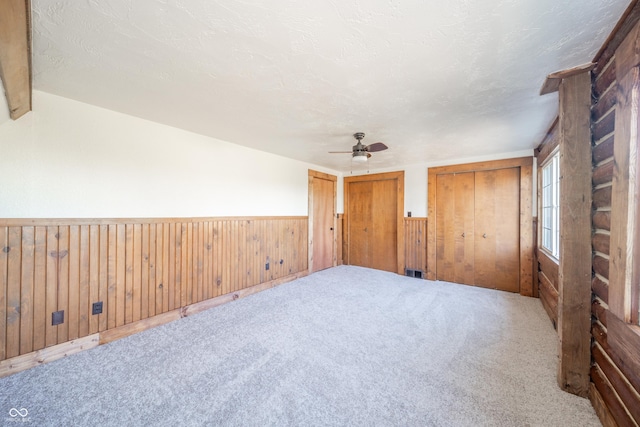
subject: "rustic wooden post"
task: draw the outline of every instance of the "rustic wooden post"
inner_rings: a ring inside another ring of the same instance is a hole
[[[11,119],[15,120],[31,110],[31,70],[30,13],[31,8],[29,0],[6,0],[0,2],[0,90],[3,82]]]
[[[558,319],[559,353],[558,382],[563,390],[584,397],[588,395],[590,380],[589,373],[590,363],[591,255],[591,138],[590,121],[591,87],[590,68],[585,69],[562,79],[559,86],[560,178],[560,242]]]

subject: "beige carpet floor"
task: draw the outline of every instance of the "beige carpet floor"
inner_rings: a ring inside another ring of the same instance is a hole
[[[61,360],[0,379],[0,424],[12,422],[11,409],[26,408],[31,425],[111,425],[352,426],[600,426],[589,401],[563,392],[556,386],[557,336],[538,300],[518,295],[442,282],[431,282],[363,268],[343,266],[326,270],[205,312]]]

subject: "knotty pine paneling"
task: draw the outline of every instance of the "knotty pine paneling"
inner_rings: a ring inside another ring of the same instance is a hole
[[[47,220],[0,220],[0,361],[157,316],[173,310],[305,271],[307,267],[308,217],[251,217],[247,218]],[[51,326],[51,314],[64,309],[64,324]],[[103,301],[103,314],[92,315],[92,304]]]
[[[427,247],[427,218],[409,217],[404,217],[404,225],[405,269],[419,270],[423,272],[423,277],[426,277]]]

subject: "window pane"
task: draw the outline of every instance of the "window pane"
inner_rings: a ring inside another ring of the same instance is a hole
[[[543,202],[543,208],[549,207],[551,204],[552,199],[551,194],[550,187],[544,187],[543,190],[543,199],[542,204]]]
[[[542,216],[541,220],[542,232],[542,247],[549,251],[553,256],[558,257],[559,253],[559,198],[559,154],[556,153],[542,168],[542,185],[541,210]]]
[[[543,210],[543,228],[547,229],[551,229],[552,227],[553,220],[552,213],[552,208],[550,207],[544,207]]]
[[[548,249],[552,247],[552,230],[548,229],[544,229],[543,232],[543,239],[542,246]]]

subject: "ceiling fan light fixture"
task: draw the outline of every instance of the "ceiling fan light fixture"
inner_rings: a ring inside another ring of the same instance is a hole
[[[354,152],[352,156],[352,159],[354,162],[363,163],[367,162],[368,158],[368,156],[366,152]]]
[[[379,142],[369,145],[364,145],[361,141],[365,135],[363,132],[358,132],[353,135],[357,142],[352,148],[352,151],[329,151],[329,153],[345,153],[343,154],[352,153],[352,162],[362,163],[366,163],[369,157],[372,157],[371,152],[375,152],[382,151],[389,148],[383,143]]]

